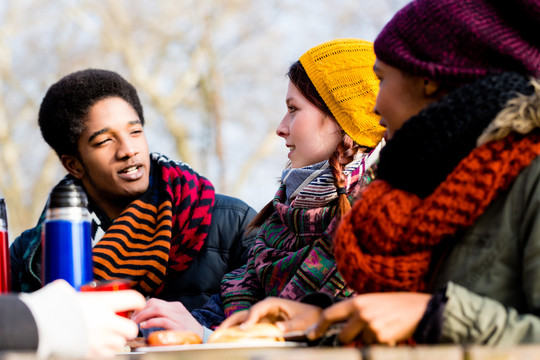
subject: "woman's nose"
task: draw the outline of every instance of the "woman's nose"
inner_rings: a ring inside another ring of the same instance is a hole
[[[281,122],[278,125],[276,129],[276,134],[281,137],[284,137],[288,135],[289,134],[289,130],[288,123],[286,120],[286,118],[283,118]]]

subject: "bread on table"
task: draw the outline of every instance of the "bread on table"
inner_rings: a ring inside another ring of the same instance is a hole
[[[269,323],[258,323],[246,328],[241,328],[238,326],[234,326],[229,328],[219,329],[213,332],[208,339],[208,343],[240,342],[261,341],[275,342],[280,341],[284,341],[283,333],[276,325]]]

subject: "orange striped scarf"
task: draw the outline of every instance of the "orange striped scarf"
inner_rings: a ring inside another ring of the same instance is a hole
[[[157,294],[166,277],[186,269],[202,247],[208,234],[215,194],[211,182],[199,175],[185,164],[175,162],[161,156],[153,158],[152,164],[154,168],[151,175],[149,190],[138,199],[132,202],[113,223],[102,238],[93,248],[94,275],[97,280],[105,280],[123,278],[131,278],[133,288],[146,295]]]

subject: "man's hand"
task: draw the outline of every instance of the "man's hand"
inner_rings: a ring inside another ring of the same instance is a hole
[[[134,312],[132,316],[132,320],[139,324],[140,328],[148,328],[159,327],[168,330],[172,330],[191,331],[197,334],[202,338],[203,336],[203,327],[190,313],[181,302],[168,302],[160,299],[152,298],[147,301],[144,309]]]

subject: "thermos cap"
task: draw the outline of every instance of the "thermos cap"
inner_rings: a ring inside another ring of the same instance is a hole
[[[74,207],[79,207],[86,208],[88,204],[87,196],[82,187],[72,182],[63,182],[54,187],[49,197],[49,208]]]
[[[4,198],[0,198],[0,231],[7,231],[7,214],[5,200]]]

